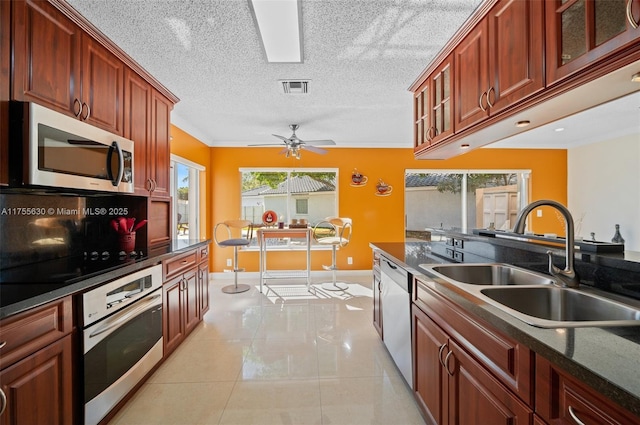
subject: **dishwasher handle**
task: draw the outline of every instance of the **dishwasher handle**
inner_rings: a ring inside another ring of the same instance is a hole
[[[386,275],[398,285],[408,292],[409,278],[408,273],[405,269],[389,260],[383,257],[381,259],[381,272]]]

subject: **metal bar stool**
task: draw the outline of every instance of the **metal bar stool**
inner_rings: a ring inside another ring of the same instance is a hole
[[[251,286],[244,284],[238,284],[238,272],[242,272],[246,269],[238,267],[238,248],[249,245],[253,236],[253,229],[252,222],[248,220],[227,220],[215,225],[214,232],[214,239],[217,245],[221,247],[233,247],[234,251],[233,269],[225,269],[224,272],[234,272],[234,285],[230,285],[226,286],[221,289],[223,293],[233,294],[245,292],[249,290]],[[227,239],[222,240],[218,240],[218,227],[226,228]],[[245,238],[242,235],[242,229],[248,228]],[[233,237],[239,235],[239,237]]]
[[[322,289],[333,291],[344,290],[348,289],[348,284],[337,282],[336,277],[337,264],[336,257],[337,248],[346,246],[350,241],[352,230],[352,221],[350,218],[328,217],[315,225],[312,232],[315,241],[321,245],[330,245],[332,248],[332,264],[328,266],[323,265],[324,270],[332,270],[332,282],[327,282],[322,284]]]

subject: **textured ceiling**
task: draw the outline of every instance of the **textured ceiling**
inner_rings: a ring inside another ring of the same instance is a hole
[[[267,64],[246,0],[67,0],[71,5],[181,99],[172,113],[172,122],[210,146],[237,146],[259,143],[279,143],[271,134],[290,135],[289,124],[301,124],[297,134],[303,140],[334,139],[339,147],[413,147],[412,96],[407,89],[478,5],[481,0],[302,0],[304,64]],[[284,95],[278,82],[282,79],[311,79],[307,95]]]

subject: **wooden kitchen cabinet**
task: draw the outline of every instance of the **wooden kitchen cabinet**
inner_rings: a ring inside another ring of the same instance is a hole
[[[209,310],[210,306],[209,301],[209,247],[208,245],[199,249],[198,281],[198,287],[199,309],[198,314],[201,321],[205,313],[206,314]]]
[[[562,424],[573,425],[579,422],[586,425],[605,424],[640,424],[640,418],[627,411],[609,399],[599,394],[583,383],[579,382],[569,374],[561,370],[542,357],[537,354],[536,359],[536,413],[549,424]]]
[[[416,399],[428,423],[437,424],[476,424],[481,423],[494,424],[531,423],[534,412],[495,377],[485,369],[481,362],[475,359],[418,307],[413,304],[412,309],[414,352],[414,391]]]
[[[15,54],[14,59],[12,99],[23,101],[33,101],[119,135],[123,134],[124,63],[87,34],[68,17],[49,2],[42,0],[13,1],[13,34],[12,41]]]
[[[513,105],[544,88],[544,50],[542,33],[544,35],[544,3],[537,0],[499,0],[487,14],[456,47],[454,52],[455,72],[455,131],[459,132]]]
[[[0,186],[7,185],[9,181],[8,168],[8,135],[9,127],[8,104],[10,97],[10,38],[11,6],[10,2],[2,1],[0,3]]]
[[[165,356],[172,352],[197,325],[202,320],[202,316],[209,307],[208,276],[208,249],[199,248],[183,253],[163,262],[163,270],[164,282],[163,286],[164,304],[163,326],[164,346],[164,352]]]
[[[72,336],[68,335],[14,364],[0,371],[0,390],[6,398],[4,411],[0,416],[0,425],[9,424],[45,424],[64,425],[74,423],[72,381]]]
[[[4,397],[0,397],[0,403],[4,403],[4,408],[0,405],[0,424],[67,424],[74,423],[73,362],[72,330],[73,326],[72,301],[70,296],[4,319],[0,324],[0,391]]]
[[[200,321],[198,316],[197,279],[197,270],[190,270],[190,271],[174,278],[163,284],[164,304],[164,330],[163,334],[164,338],[164,354],[165,356],[172,352],[175,348],[181,344],[184,339]]]
[[[530,350],[472,318],[445,298],[431,289],[417,277],[414,282],[412,310],[412,341],[414,369],[414,391],[415,397],[428,422],[435,424],[514,423],[530,423],[533,419],[533,355]]]
[[[621,52],[631,43],[640,38],[640,0],[611,0],[607,1],[585,0],[547,0],[545,4],[546,34],[546,69],[547,87],[616,53]]]

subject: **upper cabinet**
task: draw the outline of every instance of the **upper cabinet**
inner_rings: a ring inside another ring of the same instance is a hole
[[[96,41],[86,34],[68,17],[47,1],[30,0],[22,2],[14,2],[13,19],[13,44],[14,52],[23,52],[14,56],[14,81],[12,98],[16,100],[37,102],[65,114],[70,115],[119,135],[123,135],[123,128],[124,64],[114,55]]]
[[[0,186],[8,184],[9,179],[8,172],[8,117],[8,103],[10,96],[10,3],[5,1],[0,1]]]
[[[541,119],[535,125],[541,125],[636,91],[636,86],[628,82],[607,90],[607,83],[617,71],[640,61],[640,0],[486,0],[457,32],[434,60],[410,88],[414,96],[414,153],[417,159],[444,159],[469,151],[462,148],[476,148],[526,130],[517,127],[507,119],[517,115],[526,122],[533,115]],[[578,95],[580,87],[601,81],[603,95],[591,96]],[[446,93],[434,84],[446,68],[452,85]],[[453,113],[453,120],[444,130],[441,126],[450,117],[447,112]],[[542,110],[552,104],[546,109],[556,111],[555,115]]]
[[[543,38],[539,36],[544,32],[543,19],[543,1],[502,0],[497,3],[454,50],[456,94],[455,130],[458,132],[502,110],[535,93],[544,87],[544,60]]]
[[[640,38],[640,0],[609,0],[605,1],[585,0],[546,0],[546,33],[547,45],[546,64],[547,84],[549,85],[581,70],[597,61],[625,48],[631,42]]]

